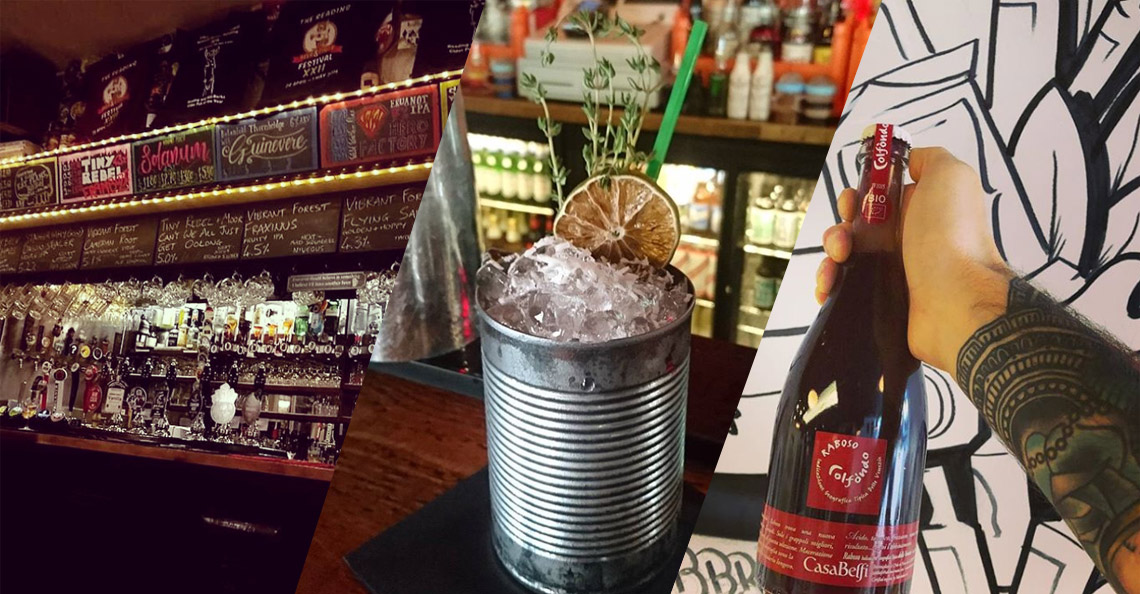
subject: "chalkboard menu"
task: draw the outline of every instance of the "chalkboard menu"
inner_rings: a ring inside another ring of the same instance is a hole
[[[159,226],[156,218],[126,220],[125,222],[101,223],[88,226],[83,247],[81,268],[86,269],[148,265],[152,264]]]
[[[406,246],[424,190],[424,183],[371,189],[359,191],[345,197],[341,228],[340,252],[356,252],[392,249],[402,249]]]
[[[56,203],[57,186],[56,181],[56,158],[52,158],[28,162],[21,165],[0,170],[0,210],[29,208],[52,205]]]
[[[249,208],[246,213],[242,253],[242,259],[251,259],[329,253],[336,251],[341,203],[339,196],[326,198],[294,200]]]
[[[0,236],[0,273],[10,273],[19,271],[19,263],[23,238],[21,234],[11,232],[7,232]]]
[[[83,245],[84,231],[83,227],[67,227],[28,232],[24,237],[18,268],[20,272],[31,272],[69,270],[78,268]]]
[[[0,210],[7,210],[15,208],[15,196],[13,182],[14,175],[16,167],[10,167],[8,168],[0,168]]]
[[[231,210],[222,212],[178,214],[160,220],[155,258],[155,264],[175,264],[237,260],[240,254],[244,221],[244,212]]]
[[[215,134],[218,159],[219,179],[225,181],[309,171],[317,168],[317,128],[316,107],[311,107],[279,113],[266,118],[241,120],[235,123],[217,125]]]
[[[67,203],[120,196],[132,193],[131,145],[123,144],[62,156],[58,160],[60,202]]]
[[[321,109],[321,161],[324,168],[434,155],[439,142],[441,126],[438,86],[432,85],[381,94],[376,96],[328,105]]]
[[[215,161],[214,126],[209,126],[137,142],[132,145],[135,173],[135,193],[145,193],[208,184],[215,181]]]
[[[459,91],[460,79],[452,79],[454,80],[445,81],[440,84],[441,119],[442,125],[446,126],[447,120],[457,92]]]

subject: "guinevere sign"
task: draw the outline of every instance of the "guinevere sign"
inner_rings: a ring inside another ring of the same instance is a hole
[[[219,170],[219,179],[226,181],[307,171],[317,168],[316,133],[316,108],[304,108],[274,115],[266,118],[242,120],[234,124],[218,125],[215,131]]]

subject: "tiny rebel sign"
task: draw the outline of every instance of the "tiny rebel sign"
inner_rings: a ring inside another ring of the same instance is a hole
[[[59,192],[61,202],[66,203],[120,196],[132,193],[131,147],[128,143],[59,157]]]
[[[56,158],[33,161],[17,166],[0,170],[0,210],[30,208],[53,205],[56,201],[57,188],[56,177]]]
[[[345,197],[341,226],[340,252],[358,252],[406,248],[425,186],[421,183],[361,190]]]
[[[321,110],[322,167],[334,167],[434,155],[439,142],[441,125],[438,86],[432,85],[328,105]]]
[[[219,179],[225,181],[309,171],[317,168],[316,130],[316,108],[312,107],[280,113],[266,118],[241,120],[233,124],[218,124],[215,131],[218,159]]]
[[[163,218],[159,224],[155,261],[156,265],[237,260],[240,253],[244,223],[244,211],[224,211],[205,214],[193,213],[182,214]]]
[[[209,184],[215,181],[215,163],[214,126],[188,131],[136,142],[132,145],[134,161],[136,193],[143,193],[176,189],[185,187]]]

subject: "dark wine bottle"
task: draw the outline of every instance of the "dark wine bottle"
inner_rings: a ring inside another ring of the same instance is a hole
[[[769,474],[769,485],[758,549],[758,584],[761,592],[773,594],[904,594],[909,591],[915,560],[926,446],[926,404],[921,364],[909,351],[907,336],[909,299],[901,251],[899,225],[903,177],[911,147],[908,135],[897,127],[881,124],[865,129],[859,158],[862,171],[858,192],[862,210],[854,223],[854,248],[837,285],[811,327],[792,366],[778,407]]]

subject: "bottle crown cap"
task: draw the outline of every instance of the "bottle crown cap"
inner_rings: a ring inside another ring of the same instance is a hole
[[[892,135],[894,140],[898,140],[906,143],[908,147],[913,146],[910,134],[903,128],[897,125],[892,125]],[[861,137],[861,141],[864,141],[874,136],[878,123],[873,123],[864,128]]]

